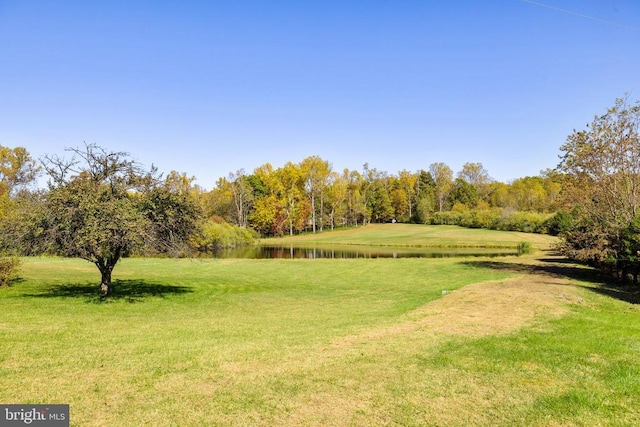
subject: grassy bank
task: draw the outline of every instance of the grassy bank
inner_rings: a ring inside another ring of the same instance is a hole
[[[21,281],[8,289],[0,289],[0,401],[12,403],[70,403],[73,425],[575,425],[634,425],[640,422],[636,399],[640,392],[640,327],[638,306],[597,292],[584,269],[561,263],[514,257],[497,259],[251,260],[172,260],[126,259],[115,269],[119,296],[103,303],[96,295],[97,269],[84,261],[40,258],[26,259]]]
[[[312,234],[263,239],[263,242],[271,244],[284,244],[293,243],[304,244],[319,243],[382,246],[406,246],[432,248],[516,248],[520,242],[529,242],[535,249],[543,249],[547,248],[557,241],[556,237],[547,235],[517,232],[480,229],[470,229],[456,226],[442,225],[392,224],[370,224],[363,227]]]

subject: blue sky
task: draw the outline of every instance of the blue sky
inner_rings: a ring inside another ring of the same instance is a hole
[[[361,169],[363,164],[394,174],[403,169],[415,171],[443,161],[457,172],[465,162],[482,162],[493,178],[505,182],[556,166],[562,143],[574,129],[581,129],[628,91],[632,100],[640,99],[640,1],[541,0],[433,1],[424,0],[364,1],[148,1],[0,0],[0,145],[25,147],[36,157],[93,142],[112,150],[126,151],[143,164],[195,175],[198,184],[210,190],[218,178],[243,167],[248,172],[267,161],[276,167],[316,154],[332,163],[334,170]]]

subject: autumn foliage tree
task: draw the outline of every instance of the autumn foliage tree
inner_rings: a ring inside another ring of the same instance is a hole
[[[35,161],[24,147],[19,147],[11,148],[0,145],[0,195],[5,194],[12,194],[19,190],[33,183],[40,172],[40,168]]]
[[[637,278],[639,254],[628,250],[631,246],[636,247],[640,201],[640,103],[631,104],[626,98],[620,98],[605,114],[595,117],[586,130],[574,131],[561,148],[563,154],[558,169],[565,177],[563,184],[563,206],[573,217],[574,226],[564,234],[565,242],[562,248],[564,253],[572,258],[621,272],[632,270]]]
[[[444,163],[440,162],[430,164],[429,171],[434,181],[434,190],[436,198],[438,210],[441,212],[445,210],[445,205],[450,192],[453,186],[453,173],[450,167]]]
[[[300,168],[303,175],[304,188],[310,201],[312,230],[315,234],[317,228],[323,230],[323,220],[324,205],[326,194],[326,190],[331,168],[330,164],[326,161],[322,160],[319,156],[311,156],[304,159],[300,164]]]
[[[25,147],[10,148],[0,145],[0,287],[9,284],[17,274],[20,263],[19,258],[8,253],[13,246],[15,250],[14,231],[20,227],[18,217],[21,204],[18,200],[25,198],[28,194],[27,190],[39,175],[40,169]]]
[[[283,167],[274,167],[269,162],[257,167],[250,175],[241,170],[219,179],[214,189],[203,195],[203,203],[208,217],[221,217],[230,224],[245,228],[251,228],[263,235],[279,235],[323,231],[325,227],[348,226],[358,227],[373,222],[382,223],[386,222],[443,223],[468,226],[469,220],[461,221],[462,216],[448,216],[447,211],[467,212],[475,219],[475,210],[482,211],[483,221],[472,221],[474,227],[495,227],[494,217],[507,217],[521,211],[532,211],[542,214],[550,214],[557,209],[562,174],[548,171],[536,177],[524,177],[507,184],[492,180],[482,163],[465,163],[454,179],[454,173],[446,163],[432,163],[428,169],[415,172],[403,170],[393,175],[364,163],[361,171],[347,169],[332,171],[331,164],[317,156],[310,156],[297,163],[289,161]],[[533,229],[542,232],[547,228],[541,226],[517,226],[518,221],[512,221],[508,228],[523,231]],[[486,211],[494,208],[490,216]]]

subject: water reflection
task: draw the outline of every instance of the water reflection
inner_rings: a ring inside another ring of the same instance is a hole
[[[335,246],[264,246],[246,247],[220,250],[211,254],[215,258],[276,259],[299,259],[304,258],[317,259],[326,258],[330,259],[381,258],[436,258],[459,257],[491,257],[513,255],[518,255],[517,249],[485,249],[471,248],[445,249],[423,248],[397,248],[354,246]]]

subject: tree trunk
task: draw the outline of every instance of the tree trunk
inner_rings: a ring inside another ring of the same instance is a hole
[[[112,273],[113,269],[119,258],[119,257],[112,259],[107,259],[99,258],[95,263],[99,270],[101,274],[100,294],[104,297],[112,295],[114,292],[114,287],[112,284]]]
[[[315,195],[313,191],[313,189],[311,193],[312,221],[312,229],[313,233],[316,233],[316,219],[315,200]]]
[[[332,208],[330,215],[331,230],[334,230],[334,225],[335,221],[334,217],[335,213],[335,208]]]
[[[113,293],[113,289],[111,277],[112,269],[108,267],[108,269],[101,270],[101,279],[100,292],[102,296],[109,296]]]
[[[324,228],[323,214],[324,212],[324,199],[322,191],[320,194],[320,221],[319,226],[320,232],[323,232]]]

